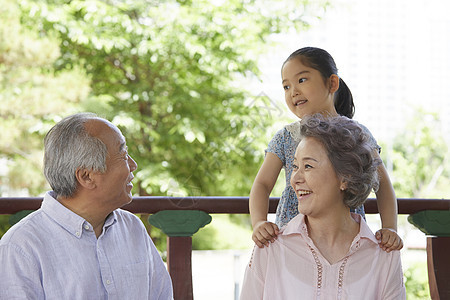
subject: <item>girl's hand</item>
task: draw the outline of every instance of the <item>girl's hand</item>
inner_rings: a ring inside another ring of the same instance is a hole
[[[263,248],[265,246],[269,246],[269,242],[274,242],[277,237],[279,230],[277,225],[271,222],[267,221],[261,221],[255,224],[253,232],[252,237],[252,238],[255,243],[259,248]]]
[[[375,235],[376,239],[379,240],[379,246],[385,251],[389,253],[390,251],[395,250],[399,250],[403,248],[403,242],[402,240],[394,229],[388,228],[383,228],[379,230],[378,230]]]

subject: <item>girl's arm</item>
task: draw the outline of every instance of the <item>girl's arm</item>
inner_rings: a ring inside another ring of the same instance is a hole
[[[384,164],[382,163],[378,168],[378,172],[380,179],[379,189],[376,194],[378,210],[380,214],[382,226],[382,229],[376,232],[376,236],[380,241],[380,248],[389,252],[392,250],[400,250],[403,246],[402,240],[397,233],[397,217],[398,211],[395,193]]]
[[[394,190],[390,181],[389,176],[385,167],[382,163],[378,168],[378,172],[380,181],[379,188],[376,194],[378,208],[380,215],[383,228],[390,228],[397,231],[397,215],[398,213],[396,197]]]
[[[250,193],[249,204],[249,208],[253,230],[252,238],[258,247],[269,246],[269,241],[273,242],[278,233],[278,227],[273,223],[267,221],[267,217],[269,204],[269,196],[277,180],[279,174],[283,165],[280,159],[275,154],[268,152],[260,169],[256,176]]]

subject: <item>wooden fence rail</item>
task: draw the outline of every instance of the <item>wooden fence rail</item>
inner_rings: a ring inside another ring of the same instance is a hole
[[[164,210],[200,210],[209,213],[249,214],[248,197],[224,197],[216,196],[194,197],[176,197],[154,196],[138,196],[133,198],[132,202],[122,208],[134,213],[145,213],[152,214]],[[413,214],[425,210],[450,210],[450,199],[424,199],[400,198],[398,201],[398,214]],[[4,197],[0,199],[0,214],[13,214],[22,210],[35,210],[39,208],[43,198],[41,197]],[[378,213],[376,199],[368,199],[365,203],[365,211],[369,214],[374,214]],[[279,198],[274,197],[269,200],[269,213],[275,213]]]

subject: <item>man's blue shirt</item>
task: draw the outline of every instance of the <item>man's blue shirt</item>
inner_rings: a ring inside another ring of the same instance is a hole
[[[9,230],[0,240],[0,299],[77,299],[81,300],[92,299],[173,299],[171,279],[154,245],[141,221],[135,215],[120,209],[114,211],[106,218],[101,235],[97,238],[91,225],[84,219],[65,207],[55,199],[51,191],[45,195],[41,208],[23,219]]]

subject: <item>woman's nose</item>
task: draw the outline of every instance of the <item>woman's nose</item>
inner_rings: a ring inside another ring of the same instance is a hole
[[[294,187],[296,183],[301,183],[305,180],[304,179],[302,172],[299,170],[295,171],[293,171],[291,175],[291,185]]]

